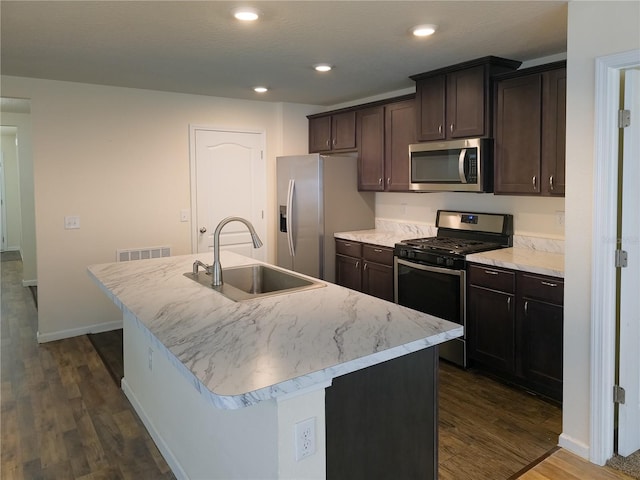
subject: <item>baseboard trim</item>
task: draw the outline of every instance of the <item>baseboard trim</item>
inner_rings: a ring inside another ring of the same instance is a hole
[[[585,459],[586,460],[590,461],[590,447],[587,445],[570,437],[563,433],[559,438],[559,446]]]
[[[189,478],[177,459],[169,447],[157,431],[153,423],[139,402],[135,394],[128,384],[125,377],[121,379],[121,387],[124,393],[136,412],[158,448],[161,454],[178,480],[189,480]]]
[[[44,333],[37,332],[37,339],[38,343],[45,343],[78,336],[96,333],[100,333],[117,329],[123,328],[123,324],[122,320],[97,324],[48,333]]]

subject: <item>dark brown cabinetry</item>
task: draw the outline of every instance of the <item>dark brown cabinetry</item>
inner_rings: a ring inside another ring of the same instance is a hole
[[[500,73],[515,70],[521,62],[494,57],[485,57],[480,59],[417,75],[411,76],[416,82],[417,137],[419,141],[428,141],[460,138],[490,136],[492,125],[491,121],[492,99],[491,76]]]
[[[563,196],[565,189],[565,142],[566,120],[566,74],[565,61],[528,69],[516,73],[501,75],[496,79],[494,190],[496,194],[523,194],[528,195]]]
[[[340,151],[348,151],[356,149],[356,116],[355,111],[347,111],[343,112],[328,114],[320,114],[308,116],[309,124],[309,153]]]
[[[512,372],[515,366],[514,348],[515,344],[515,318],[516,314],[515,299],[515,273],[499,269],[476,266],[470,266],[469,271],[468,316],[467,331],[469,358],[499,371]]]
[[[532,274],[520,273],[518,285],[518,334],[517,343],[520,347],[519,364],[518,372],[526,379],[527,386],[549,397],[561,400],[562,396],[563,362],[563,305],[564,283],[560,279]]]
[[[557,278],[479,265],[470,265],[468,269],[468,303],[467,336],[469,357],[476,365],[536,392],[557,400],[562,400],[563,289],[563,281]]]
[[[409,172],[408,145],[416,142],[415,127],[415,104],[414,97],[403,100],[362,109],[357,112],[357,138],[359,163],[358,180],[358,190],[379,191],[409,191]]]
[[[363,292],[386,300],[393,301],[393,249],[384,247],[336,239],[336,284]]]

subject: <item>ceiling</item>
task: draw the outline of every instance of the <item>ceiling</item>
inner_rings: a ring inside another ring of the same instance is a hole
[[[567,1],[229,1],[15,1],[1,0],[0,67],[3,75],[19,76],[245,99],[312,104],[328,106],[412,87],[409,76],[487,55],[492,55],[523,61],[565,52],[567,31]],[[261,11],[261,19],[251,24],[243,24],[231,17],[233,7],[250,5]],[[437,34],[423,39],[411,38],[408,29],[422,23],[438,24]],[[318,74],[311,65],[326,61],[336,67],[330,73]],[[251,88],[256,85],[267,85],[271,91],[257,95]]]

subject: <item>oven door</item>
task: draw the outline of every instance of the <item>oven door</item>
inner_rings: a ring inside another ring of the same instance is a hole
[[[394,264],[394,287],[395,303],[462,325],[465,329],[466,337],[466,274],[465,270],[448,269],[409,261],[395,257]],[[462,366],[467,366],[464,336],[440,345],[440,357]]]

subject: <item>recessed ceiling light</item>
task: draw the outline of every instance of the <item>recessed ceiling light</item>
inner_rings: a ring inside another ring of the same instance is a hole
[[[412,32],[414,36],[423,37],[432,35],[437,30],[437,26],[432,24],[426,24],[422,25],[419,25],[412,28]]]
[[[258,93],[264,93],[268,91],[268,88],[263,86],[257,86],[253,88],[254,91]]]
[[[328,64],[316,64],[315,66],[314,64],[314,69],[319,72],[327,72],[331,70],[332,70],[332,66]]]
[[[233,14],[236,19],[244,21],[253,21],[259,19],[259,14],[257,10],[253,8],[249,7],[238,8],[233,10]]]

